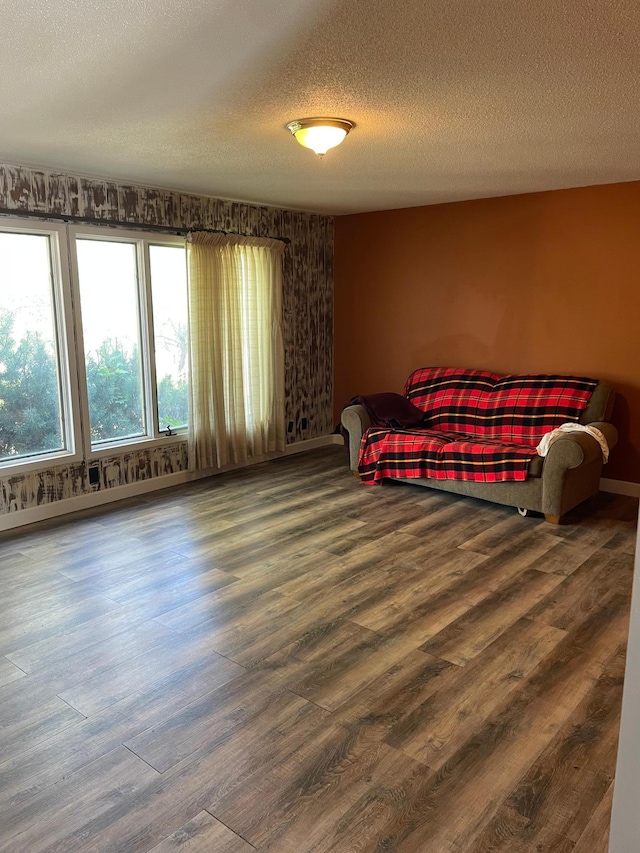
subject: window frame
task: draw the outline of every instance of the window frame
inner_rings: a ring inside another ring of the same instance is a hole
[[[58,379],[61,409],[61,420],[64,445],[62,449],[0,461],[0,476],[27,474],[61,464],[78,463],[84,458],[82,433],[81,404],[77,378],[77,350],[74,315],[73,296],[69,264],[69,244],[66,225],[49,222],[28,221],[12,217],[0,217],[0,231],[29,235],[48,236],[51,277],[51,296],[53,315],[53,330],[56,337]]]
[[[45,214],[41,220],[17,216],[0,215],[0,231],[48,236],[51,271],[51,291],[58,360],[58,374],[61,403],[61,421],[65,445],[63,449],[0,461],[0,477],[22,476],[62,465],[78,463],[166,445],[187,442],[188,425],[175,429],[170,437],[160,426],[158,419],[157,380],[155,354],[155,337],[149,247],[154,245],[184,248],[186,261],[186,238],[178,234],[153,232],[140,228],[120,228],[107,225],[79,225],[48,220]],[[140,334],[141,373],[146,433],[140,437],[113,439],[92,446],[91,439],[76,239],[134,243],[136,248],[138,329]]]
[[[183,237],[169,235],[167,238],[159,234],[160,239],[152,238],[147,238],[144,243],[145,294],[146,298],[148,327],[148,338],[152,359],[153,368],[152,372],[150,396],[153,406],[153,424],[156,435],[160,438],[174,439],[177,435],[187,440],[189,427],[188,423],[177,427],[171,427],[173,435],[167,436],[165,430],[159,428],[158,382],[156,364],[156,346],[153,310],[153,301],[150,250],[150,246],[178,246],[184,249],[185,272],[187,268],[187,240]],[[187,352],[187,363],[190,364],[189,354]],[[188,291],[185,295],[188,304]]]
[[[115,455],[128,450],[142,449],[187,440],[188,426],[178,429],[170,437],[158,425],[157,379],[155,357],[155,342],[149,250],[149,245],[168,245],[186,248],[185,238],[178,235],[166,235],[142,230],[80,225],[68,225],[71,278],[76,317],[77,370],[84,437],[84,452],[87,459],[96,459]],[[83,331],[78,260],[76,247],[77,240],[88,240],[134,244],[136,249],[137,283],[137,320],[140,337],[140,354],[143,404],[146,432],[141,436],[107,440],[94,445],[91,440],[90,420]]]

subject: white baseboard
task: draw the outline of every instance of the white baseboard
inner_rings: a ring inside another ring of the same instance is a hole
[[[609,493],[617,494],[635,497],[640,497],[640,483],[636,483],[628,481],[617,480],[606,478],[601,478],[600,483],[600,490]]]
[[[328,435],[306,440],[292,444],[286,446],[285,455],[288,455],[317,448],[334,444],[343,444],[343,438],[339,435]]]
[[[108,489],[100,490],[39,506],[0,515],[0,532],[5,531],[90,508],[176,486],[229,471],[248,467],[266,461],[334,444],[337,437],[342,444],[342,437],[330,435],[301,441],[286,446],[284,452],[251,460],[246,463],[226,465],[222,468],[196,472],[183,471]]]

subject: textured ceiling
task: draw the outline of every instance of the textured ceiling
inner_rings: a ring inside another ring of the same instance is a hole
[[[23,0],[0,0],[3,46],[0,56],[0,157],[1,161],[52,168],[223,197],[332,213],[376,210],[640,178],[640,3],[636,0],[317,0]],[[297,144],[283,126],[291,119],[322,114],[350,118],[357,125],[344,143],[321,160]]]

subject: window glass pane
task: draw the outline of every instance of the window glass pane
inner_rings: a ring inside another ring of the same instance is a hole
[[[49,236],[42,235],[0,232],[0,462],[65,449],[62,408]]]
[[[145,434],[144,397],[140,358],[140,333],[136,245],[132,243],[96,240],[77,239],[77,254],[89,406],[91,440],[93,444]]]
[[[173,428],[186,426],[188,421],[188,316],[185,248],[178,246],[167,246],[149,245],[157,383],[158,409],[158,426],[162,431],[169,426]]]

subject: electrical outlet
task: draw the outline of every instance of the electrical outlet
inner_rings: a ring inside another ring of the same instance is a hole
[[[288,424],[287,431],[289,434],[294,432],[294,423],[293,421],[289,421]]]
[[[95,487],[99,486],[100,478],[100,471],[98,465],[95,465],[88,468],[88,477],[90,485]]]
[[[301,431],[306,431],[308,428],[308,418],[304,417],[300,419],[300,427]]]

